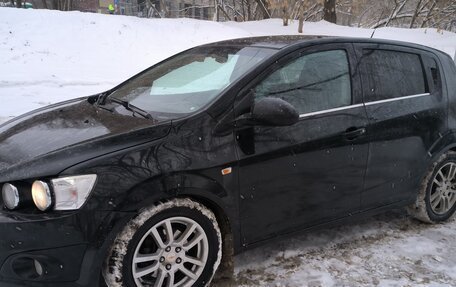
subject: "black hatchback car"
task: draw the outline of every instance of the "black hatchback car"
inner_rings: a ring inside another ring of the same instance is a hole
[[[173,286],[207,286],[221,262],[227,262],[231,255],[272,238],[346,219],[404,206],[416,217],[427,222],[440,222],[452,217],[456,208],[456,68],[450,56],[431,48],[399,42],[349,38],[280,36],[232,40],[193,48],[161,62],[105,93],[56,104],[18,117],[0,126],[0,178],[3,208],[0,212],[0,286],[99,286],[105,283],[110,287]]]

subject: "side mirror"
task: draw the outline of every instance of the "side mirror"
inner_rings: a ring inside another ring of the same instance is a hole
[[[251,119],[256,123],[260,125],[273,126],[289,126],[294,124],[299,121],[299,114],[297,110],[289,103],[281,99],[268,97],[262,99],[255,103],[253,110],[251,114]]]

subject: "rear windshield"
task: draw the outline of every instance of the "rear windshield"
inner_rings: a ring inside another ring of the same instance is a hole
[[[203,47],[190,50],[168,60],[158,65],[141,75],[128,82],[110,95],[111,96],[128,102],[149,112],[183,114],[195,112],[213,100],[223,90],[245,73],[276,52],[276,50],[256,47],[225,47]]]

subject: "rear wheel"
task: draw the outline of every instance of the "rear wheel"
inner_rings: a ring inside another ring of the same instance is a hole
[[[221,256],[221,234],[214,214],[204,206],[189,199],[175,199],[142,211],[131,221],[116,239],[106,265],[104,275],[109,287],[125,286],[132,287],[152,286],[156,287],[193,286],[207,286],[211,280],[220,262]]]
[[[410,213],[419,220],[430,223],[441,222],[447,220],[454,215],[456,208],[456,152],[449,151],[441,156],[431,167],[422,184],[421,189],[416,202],[413,206],[409,208]]]

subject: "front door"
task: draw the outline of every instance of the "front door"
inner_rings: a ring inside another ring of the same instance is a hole
[[[265,97],[281,98],[294,106],[300,114],[299,122],[291,126],[282,127],[264,126],[257,126],[240,130],[237,134],[240,175],[240,207],[241,229],[245,246],[273,236],[290,232],[346,216],[359,210],[368,150],[367,144],[363,140],[367,124],[365,109],[362,103],[357,73],[352,59],[353,51],[351,44],[332,44],[305,49],[289,55],[261,76],[258,81],[248,88],[249,92],[237,99],[236,113],[241,114],[249,111],[240,103],[253,102]],[[244,97],[253,97],[249,101]]]

